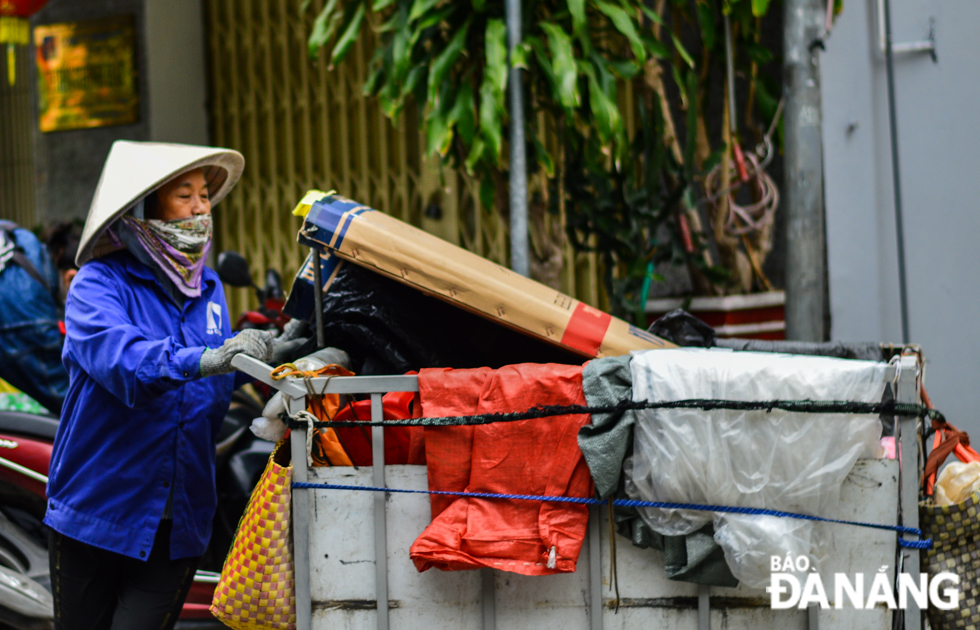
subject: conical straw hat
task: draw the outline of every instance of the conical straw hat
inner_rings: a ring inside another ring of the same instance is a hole
[[[83,230],[75,263],[80,266],[92,258],[106,229],[138,201],[174,177],[195,168],[203,168],[209,187],[209,194],[212,207],[228,194],[240,178],[244,168],[244,157],[234,150],[210,147],[150,142],[116,141],[112,146],[101,175]]]

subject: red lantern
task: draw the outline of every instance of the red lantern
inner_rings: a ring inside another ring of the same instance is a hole
[[[41,9],[47,2],[47,0],[0,0],[0,15],[21,17],[25,18],[29,17]]]

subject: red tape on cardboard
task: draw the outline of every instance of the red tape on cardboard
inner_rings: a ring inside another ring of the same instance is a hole
[[[576,307],[567,325],[561,340],[562,344],[593,356],[598,354],[599,348],[612,320],[611,315],[580,302]]]

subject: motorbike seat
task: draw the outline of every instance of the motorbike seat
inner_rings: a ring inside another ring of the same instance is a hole
[[[0,411],[0,432],[12,433],[43,438],[53,440],[56,434],[59,424],[59,417],[51,415],[45,416],[15,411]]]

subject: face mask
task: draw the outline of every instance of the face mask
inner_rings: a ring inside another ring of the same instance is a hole
[[[144,220],[127,215],[121,218],[123,228],[133,236],[138,245],[164,272],[180,292],[189,297],[196,297],[200,295],[201,278],[207,254],[210,248],[213,227],[211,215],[199,215],[189,218],[172,221]],[[134,238],[127,238],[128,242]]]
[[[213,229],[212,217],[207,213],[189,218],[170,221],[163,221],[152,219],[144,222],[149,232],[178,251],[190,255],[199,254],[211,240]]]

